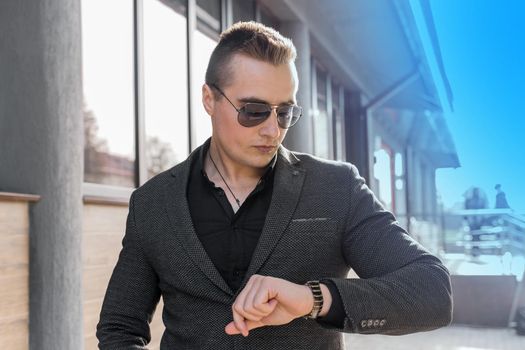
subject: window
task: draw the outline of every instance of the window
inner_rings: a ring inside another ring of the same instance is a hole
[[[186,22],[182,5],[172,2],[174,6],[168,6],[157,0],[145,0],[143,10],[144,36],[144,75],[145,149],[147,176],[149,178],[185,159],[189,153],[187,71],[187,51]]]
[[[380,148],[375,150],[374,155],[375,162],[373,171],[376,183],[376,193],[387,210],[395,211],[392,185],[393,176],[392,171],[392,152],[389,146],[383,143],[380,140],[375,142],[381,144]],[[381,139],[378,135],[377,139]]]
[[[205,110],[202,103],[202,86],[205,81],[205,74],[210,56],[217,43],[216,41],[210,38],[198,30],[194,36],[194,49],[197,54],[194,56],[193,65],[193,72],[194,72],[192,85],[194,101],[195,110],[192,116],[192,123],[194,127],[195,141],[194,146],[198,146],[211,136],[212,130],[210,117]]]
[[[345,136],[344,129],[344,121],[343,119],[344,111],[342,103],[342,88],[337,84],[332,84],[332,117],[333,119],[332,128],[333,126],[332,135],[334,155],[334,159],[341,161],[345,160],[345,154],[344,150],[345,146],[344,141]]]
[[[194,138],[191,146],[196,147],[202,144],[205,140],[211,136],[212,130],[210,117],[205,110],[202,103],[202,86],[205,82],[205,74],[210,56],[217,43],[220,31],[221,17],[221,2],[217,0],[197,0],[197,15],[198,23],[197,30],[193,36],[194,53],[192,61],[192,70],[193,76],[192,87],[192,97],[194,109],[192,116],[192,126]]]
[[[196,0],[197,8],[197,26],[198,30],[205,33],[211,37],[218,37],[218,35],[221,30],[221,12],[222,14],[221,1],[219,0]]]
[[[315,68],[316,81],[315,85],[316,89],[316,94],[313,95],[316,100],[317,107],[314,116],[314,149],[317,156],[324,158],[329,158],[329,138],[328,140],[329,127],[327,105],[327,74],[318,65]]]
[[[135,174],[134,110],[133,41],[133,1],[116,1],[90,0],[81,2],[82,20],[83,85],[84,97],[83,113],[84,117],[84,182],[130,187],[134,187],[136,183]]]

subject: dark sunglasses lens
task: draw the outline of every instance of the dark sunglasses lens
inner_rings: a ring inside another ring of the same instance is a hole
[[[298,120],[302,113],[302,109],[298,106],[292,105],[290,106],[282,106],[277,109],[278,122],[281,128],[288,128],[294,125]]]
[[[252,127],[262,123],[271,115],[272,109],[270,105],[259,103],[248,103],[239,110],[238,120],[240,124],[246,127]],[[302,113],[302,107],[294,105],[279,106],[276,111],[278,123],[280,127],[285,129],[294,125],[300,117]]]
[[[255,103],[248,103],[240,109],[239,116],[239,123],[246,127],[251,127],[260,124],[266,120],[270,116],[271,112],[271,107],[265,104]]]

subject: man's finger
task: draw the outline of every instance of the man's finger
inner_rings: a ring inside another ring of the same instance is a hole
[[[261,294],[266,295],[266,293],[261,290],[261,278],[260,278],[254,282],[251,289],[246,296],[244,302],[243,306],[243,310],[247,313],[256,317],[244,317],[251,320],[258,321],[263,317],[269,314],[265,310],[260,308],[259,305],[256,305],[255,300],[256,296]]]
[[[268,300],[268,295],[264,292],[262,292],[257,294],[254,298],[253,303],[255,308],[260,312],[264,313],[265,317],[266,316],[273,312],[274,309],[277,304],[277,300],[276,299],[272,299]]]
[[[261,314],[255,310],[254,309],[254,312],[249,311],[252,309],[247,309],[242,305],[241,305],[236,302],[233,308],[232,309],[234,314],[236,313],[246,320],[258,321],[262,318],[266,316],[265,314]]]
[[[237,328],[234,322],[231,322],[225,326],[225,331],[228,335],[232,335],[241,334],[243,333]],[[246,323],[248,330],[250,330],[264,326],[265,325],[258,321],[246,321]],[[247,337],[248,333],[246,333],[246,335],[242,334]]]
[[[237,330],[238,330],[245,336],[249,335],[248,334],[248,330],[244,317],[233,308],[233,321]]]
[[[232,335],[241,334],[241,333],[237,328],[235,325],[235,323],[233,321],[229,323],[225,326],[225,331],[228,335]]]

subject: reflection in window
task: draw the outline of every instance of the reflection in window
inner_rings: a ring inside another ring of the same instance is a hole
[[[374,160],[375,158],[374,170],[373,170],[376,183],[376,188],[378,196],[380,200],[388,211],[393,211],[392,184],[391,161],[391,157],[389,151],[384,148],[380,148],[374,152]]]
[[[181,11],[180,7],[171,8],[156,0],[144,0],[144,88],[146,147],[146,158],[147,170],[149,178],[185,159],[189,153],[188,126],[187,62],[186,47],[186,17],[176,11]]]
[[[232,0],[233,23],[240,21],[250,21],[255,19],[255,0]]]
[[[332,134],[334,154],[334,159],[341,161],[344,161],[344,139],[343,116],[343,107],[340,102],[340,86],[336,84],[332,84],[332,112],[333,124],[332,122],[333,129]]]
[[[135,187],[134,115],[133,46],[133,1],[114,1],[90,0],[81,2],[82,22],[82,37],[84,105],[83,109],[84,121],[84,181],[94,183],[131,187]]]
[[[217,42],[199,31],[196,31],[194,37],[194,49],[197,54],[194,57],[192,68],[194,77],[192,85],[195,110],[192,116],[192,123],[194,126],[195,146],[202,144],[205,140],[211,136],[212,132],[210,117],[205,110],[202,103],[202,86],[205,81],[205,74],[210,56],[217,43]]]
[[[327,74],[318,67],[316,67],[317,108],[317,112],[314,119],[315,147],[315,154],[320,157],[325,158],[329,157],[328,123],[327,106]]]
[[[220,20],[221,14],[221,1],[219,0],[197,0],[196,3],[198,7],[199,7],[206,12],[210,16],[213,18]]]
[[[217,36],[221,29],[221,0],[196,0],[197,8],[197,26],[198,30],[203,32],[211,36]]]

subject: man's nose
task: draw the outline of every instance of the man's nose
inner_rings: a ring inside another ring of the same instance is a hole
[[[280,135],[281,130],[278,124],[277,113],[276,107],[272,108],[271,114],[263,124],[259,131],[262,136],[267,136],[273,138],[278,138]]]

